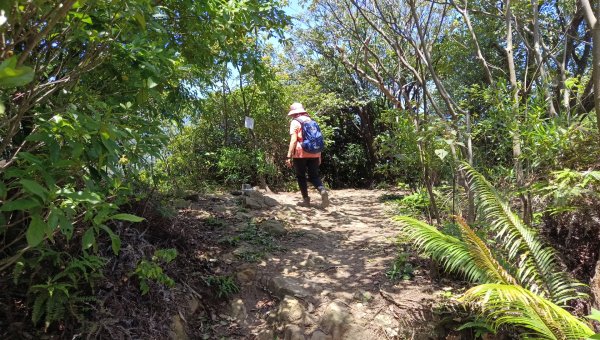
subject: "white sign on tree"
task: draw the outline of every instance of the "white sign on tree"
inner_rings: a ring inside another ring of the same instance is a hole
[[[245,127],[249,129],[253,129],[254,127],[254,119],[250,117],[245,117]]]

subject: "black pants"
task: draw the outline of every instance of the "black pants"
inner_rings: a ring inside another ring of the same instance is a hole
[[[322,189],[323,185],[319,176],[319,158],[294,158],[293,162],[296,173],[297,181],[303,198],[308,198],[308,194],[307,179],[306,174],[308,171],[308,178],[313,185],[318,189]]]

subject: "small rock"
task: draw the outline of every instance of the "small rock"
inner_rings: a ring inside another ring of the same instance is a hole
[[[307,287],[312,286],[308,283],[296,278],[286,277],[274,277],[269,281],[268,286],[269,290],[279,298],[283,298],[287,295],[302,298],[306,297],[310,295],[310,293],[307,289]]]
[[[270,197],[265,196],[264,199],[264,204],[268,207],[274,207],[278,205],[279,203],[274,199]]]
[[[397,320],[393,317],[387,314],[381,313],[383,314],[378,314],[374,319],[375,323],[381,326],[381,328],[385,331],[388,336],[393,338],[394,337],[398,336],[399,326],[399,324]]]
[[[261,228],[271,235],[276,236],[281,236],[286,234],[287,232],[283,223],[279,221],[275,220],[266,220],[262,222],[261,221],[260,226]]]
[[[352,323],[352,319],[347,307],[340,302],[335,301],[328,305],[321,319],[320,328],[328,334],[332,335],[332,339],[342,339],[349,327]]]
[[[242,285],[246,285],[251,284],[254,280],[256,276],[256,272],[253,268],[248,268],[241,271],[236,274],[237,281]]]
[[[247,313],[246,308],[242,299],[238,299],[231,302],[230,307],[231,311],[230,315],[234,318],[241,324],[245,323],[245,321],[247,317]]]
[[[371,293],[367,291],[361,290],[359,290],[354,294],[354,298],[359,301],[364,302],[369,302],[373,297]]]
[[[179,315],[172,316],[171,331],[170,333],[171,339],[178,340],[188,340],[189,338],[185,329],[185,327],[184,322]]]
[[[326,266],[327,262],[323,256],[310,254],[311,255],[308,255],[307,259],[301,262],[300,265],[311,268],[322,267]]]
[[[244,197],[243,204],[244,207],[246,208],[253,209],[257,210],[262,209],[265,207],[259,200],[252,197]]]
[[[285,327],[284,340],[305,340],[305,338],[302,329],[297,325],[290,324]]]
[[[332,337],[326,334],[319,330],[318,330],[314,332],[311,337],[310,340],[332,340]]]
[[[277,312],[277,319],[283,323],[300,323],[304,317],[305,311],[303,306],[298,300],[294,298],[286,295],[280,303]]]

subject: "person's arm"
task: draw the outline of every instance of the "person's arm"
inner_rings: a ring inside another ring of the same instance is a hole
[[[292,158],[296,147],[297,141],[297,135],[298,134],[295,133],[291,134],[289,146],[287,154],[286,164],[291,167],[291,158]]]

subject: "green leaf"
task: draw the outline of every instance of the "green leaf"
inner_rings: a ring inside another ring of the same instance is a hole
[[[29,226],[26,233],[26,237],[28,245],[32,247],[36,246],[42,242],[46,233],[46,225],[39,215],[33,215]]]
[[[449,153],[445,150],[441,149],[437,149],[433,152],[442,160],[444,160],[444,159],[448,154]]]
[[[600,311],[596,310],[597,309],[592,309],[592,311],[591,315],[585,316],[589,319],[595,320],[596,321],[600,321]]]
[[[136,11],[134,15],[134,17],[143,30],[146,30],[146,21],[144,15],[145,14],[141,11]]]
[[[7,202],[2,205],[2,207],[0,207],[0,211],[18,211],[27,210],[31,209],[40,205],[40,203],[35,200],[30,198],[25,198],[27,199],[19,199],[12,201]]]
[[[41,185],[35,181],[27,179],[23,179],[18,182],[25,188],[26,192],[27,191],[38,196],[44,201],[47,199],[48,194],[48,190]]]
[[[67,240],[70,240],[73,234],[73,224],[66,216],[62,215],[59,218],[59,227],[61,231],[67,238]]]
[[[110,219],[122,220],[126,221],[135,222],[140,222],[145,220],[146,219],[135,215],[124,213],[119,213],[121,214],[116,214],[110,217]]]
[[[95,233],[94,228],[89,228],[84,234],[82,238],[82,247],[84,250],[89,248],[93,246],[96,242],[95,237]]]
[[[600,340],[600,334],[595,334],[591,336],[586,339],[599,340]]]
[[[11,88],[21,86],[26,84],[30,82],[34,79],[34,72],[31,67],[23,66],[17,66],[17,55],[3,61],[0,65],[0,88]]]
[[[121,247],[121,242],[120,237],[113,232],[110,228],[105,225],[100,225],[100,229],[101,228],[108,234],[111,239],[111,246],[113,251],[116,256],[119,252]]]
[[[158,85],[153,79],[149,77],[148,79],[147,77],[147,81],[146,84],[149,89],[156,87]]]

